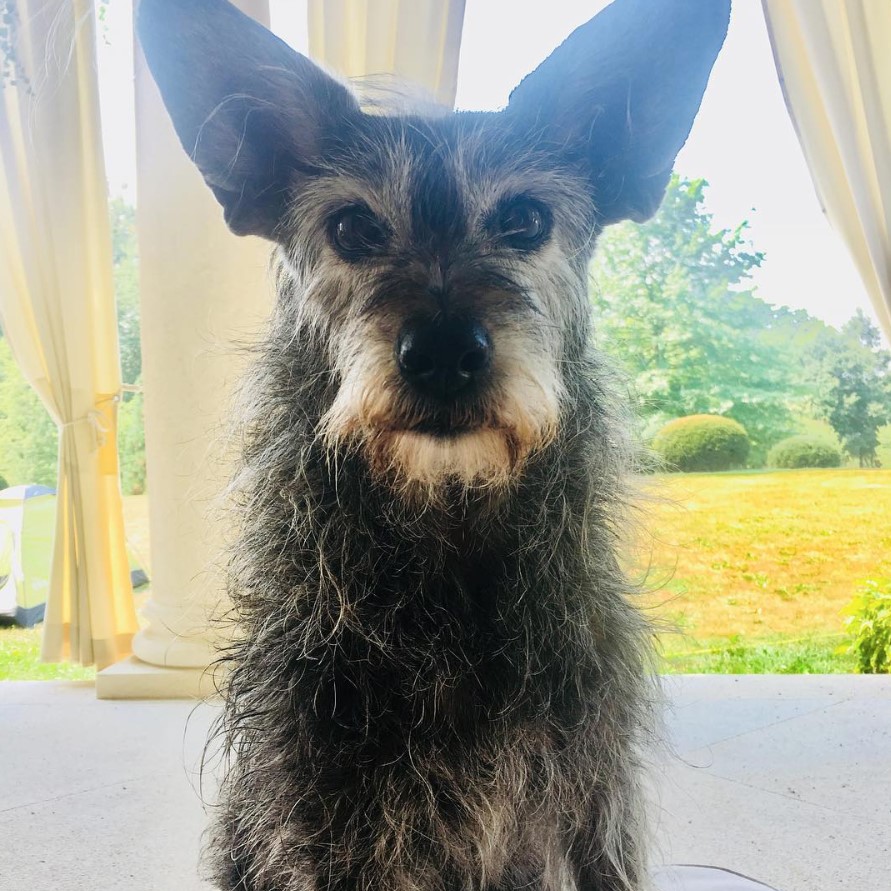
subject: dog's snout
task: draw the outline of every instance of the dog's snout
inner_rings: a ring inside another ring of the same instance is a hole
[[[447,317],[431,320],[411,320],[403,327],[396,344],[397,361],[403,378],[418,390],[428,395],[449,397],[468,387],[490,367],[492,348],[490,338],[484,327],[474,320],[464,317]]]

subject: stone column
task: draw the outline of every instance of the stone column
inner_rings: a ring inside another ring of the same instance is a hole
[[[213,658],[216,632],[209,620],[224,610],[222,575],[216,568],[225,532],[211,515],[229,473],[224,460],[226,419],[232,387],[244,364],[237,347],[255,333],[268,310],[272,287],[268,273],[270,246],[260,239],[235,237],[225,228],[221,209],[179,143],[140,50],[136,48],[137,220],[139,238],[144,400],[151,539],[151,596],[143,611],[144,626],[134,639],[132,658],[98,674],[96,691],[101,698],[196,696],[212,690],[212,680],[206,670]],[[236,6],[269,26],[268,0],[237,0]]]

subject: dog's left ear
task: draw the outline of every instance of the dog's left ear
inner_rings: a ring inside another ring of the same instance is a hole
[[[281,235],[279,226],[287,214],[292,187],[303,177],[311,176],[325,153],[326,141],[359,110],[350,91],[225,0],[140,0],[137,12],[137,31],[148,63],[183,147],[194,161],[224,209],[226,222],[236,234],[255,234],[275,240]]]
[[[662,199],[676,156],[688,137],[714,62],[724,40],[729,22],[730,0],[617,0],[577,30],[513,90],[505,113],[531,138],[558,151],[569,161],[582,164],[590,180],[601,226],[625,219],[644,221],[655,213]]]

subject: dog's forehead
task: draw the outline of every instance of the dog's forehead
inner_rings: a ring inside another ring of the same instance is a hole
[[[497,145],[502,138],[504,129],[496,115],[483,113],[475,114],[445,112],[437,116],[365,114],[359,116],[345,133],[349,148],[358,148],[364,155],[365,165],[389,178],[395,168],[410,163],[415,169],[452,166],[461,159],[466,163],[477,155],[482,145],[486,143]]]
[[[543,199],[556,198],[567,187],[567,173],[545,154],[531,150],[498,113],[456,112],[434,117],[365,115],[341,137],[342,154],[339,163],[350,175],[381,194],[401,213],[439,228],[462,218],[474,217],[488,209],[502,196],[533,192]]]

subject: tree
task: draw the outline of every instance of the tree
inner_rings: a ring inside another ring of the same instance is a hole
[[[877,451],[880,428],[891,421],[891,352],[882,348],[880,332],[859,308],[854,317],[845,324],[840,333],[831,328],[825,331],[815,346],[811,367],[819,383],[816,406],[838,435],[846,452],[863,467],[878,467]]]
[[[748,248],[745,221],[732,230],[717,230],[703,206],[707,184],[704,180],[685,181],[673,176],[660,211],[644,225],[621,224],[604,233],[592,269],[596,338],[601,348],[627,368],[640,403],[640,411],[651,430],[670,418],[703,413],[724,415],[739,421],[752,436],[754,461],[763,460],[769,445],[791,432],[791,364],[783,350],[764,335],[778,322],[777,312],[747,287],[752,271],[760,265],[764,255]]]
[[[134,384],[141,375],[140,315],[138,267],[138,251],[135,226],[135,209],[120,198],[113,198],[109,206],[112,239],[114,287],[117,307],[122,379],[125,384]]]
[[[57,428],[35,392],[27,382],[20,371],[5,337],[0,337],[0,473],[9,485],[36,483],[55,487],[57,472]]]
[[[146,466],[143,412],[143,393],[127,394],[119,410],[118,442],[121,473],[121,486],[124,494],[140,494],[145,491],[146,481]]]
[[[141,380],[140,306],[139,301],[138,258],[134,208],[118,197],[110,202],[114,273],[114,282],[117,310],[122,379],[125,384],[139,385]],[[122,489],[126,495],[144,492],[146,481],[146,468],[143,420],[143,398],[141,393],[126,393],[120,407],[118,441],[120,456]]]

